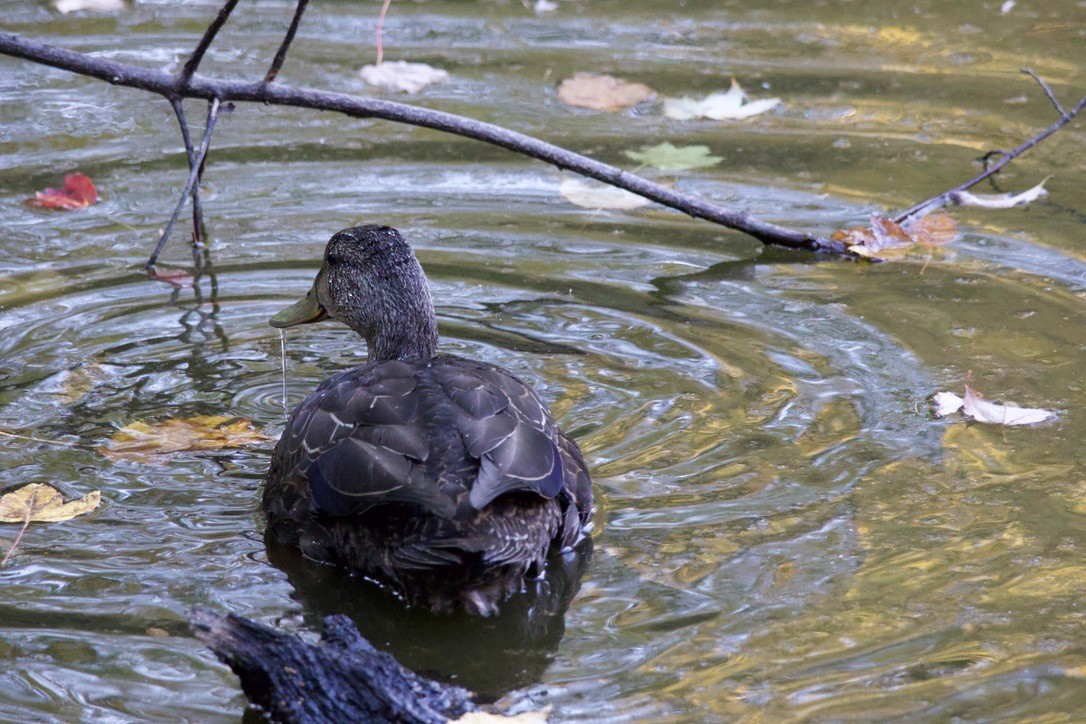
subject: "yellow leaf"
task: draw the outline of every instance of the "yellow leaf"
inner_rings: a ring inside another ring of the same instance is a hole
[[[108,446],[99,448],[102,453],[114,459],[126,459],[140,461],[149,461],[174,453],[189,451],[212,450],[241,447],[270,439],[265,435],[253,429],[250,421],[229,416],[198,416],[189,418],[170,420],[154,425],[141,421],[133,422],[113,435]]]
[[[33,483],[25,486],[0,498],[0,522],[13,523],[38,522],[56,522],[68,520],[91,511],[99,506],[101,499],[99,491],[94,491],[79,499],[65,504],[61,495],[56,489],[44,484]]]

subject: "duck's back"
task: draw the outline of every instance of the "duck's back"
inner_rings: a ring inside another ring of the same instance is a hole
[[[505,370],[448,355],[425,360],[400,360],[371,363],[332,376],[294,411],[274,452],[263,501],[272,538],[299,547],[310,557],[342,564],[388,582],[433,608],[445,608],[459,600],[485,611],[507,593],[499,588],[520,587],[524,572],[542,568],[549,547],[570,547],[579,537],[591,514],[591,484],[579,449],[559,429],[535,391]]]

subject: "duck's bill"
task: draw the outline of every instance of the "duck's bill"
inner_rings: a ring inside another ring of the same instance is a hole
[[[317,322],[327,318],[327,312],[317,301],[315,291],[311,289],[303,299],[273,315],[268,321],[271,326],[277,328],[285,328],[302,324]]]

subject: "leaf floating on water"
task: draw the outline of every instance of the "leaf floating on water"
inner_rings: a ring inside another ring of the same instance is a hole
[[[60,189],[47,188],[43,191],[36,193],[35,197],[26,200],[27,205],[43,208],[73,210],[86,207],[98,201],[98,193],[92,181],[86,176],[82,174],[70,174],[65,177],[64,186]]]
[[[700,100],[691,99],[687,97],[676,99],[665,99],[663,112],[666,117],[678,120],[691,120],[699,118],[708,118],[714,120],[739,120],[749,118],[769,111],[783,102],[778,98],[752,100],[733,77],[731,86],[728,91],[717,91]]]
[[[945,416],[961,410],[964,415],[980,422],[1011,426],[1028,425],[1046,421],[1055,417],[1055,412],[1037,408],[1022,408],[1012,404],[1000,405],[986,401],[982,395],[972,387],[967,375],[964,397],[960,397],[950,392],[940,392],[932,397],[936,407],[935,413],[939,416]]]
[[[935,404],[935,414],[938,416],[946,416],[954,413],[961,409],[964,404],[964,400],[956,394],[944,391],[935,394],[932,399]]]
[[[648,205],[650,200],[622,189],[604,184],[592,183],[573,177],[567,177],[562,180],[559,189],[561,196],[572,203],[583,208],[617,210],[629,210]]]
[[[1037,185],[1023,192],[1016,194],[1007,193],[1001,194],[974,194],[967,191],[954,192],[953,197],[956,203],[966,206],[973,206],[994,209],[1005,209],[1028,204],[1048,194],[1043,185],[1051,178],[1047,177]]]
[[[868,258],[875,258],[879,252],[907,249],[917,244],[932,248],[946,245],[957,237],[957,224],[948,214],[935,214],[911,219],[902,226],[890,219],[873,214],[870,218],[871,225],[867,228],[855,228],[836,231],[830,238],[848,244],[850,252]]]
[[[58,522],[65,521],[92,511],[100,505],[101,500],[100,491],[94,491],[77,500],[65,503],[60,492],[46,484],[33,483],[0,497],[0,522],[9,523],[38,522]]]
[[[154,425],[139,421],[126,426],[113,435],[108,445],[98,449],[110,458],[140,461],[153,461],[174,453],[241,447],[268,440],[268,436],[252,428],[251,421],[229,416],[197,416],[189,418],[170,420]]]
[[[596,110],[615,111],[634,106],[655,96],[655,91],[647,85],[622,80],[609,75],[601,75],[579,72],[563,80],[558,87],[558,99],[568,105]]]
[[[915,243],[923,246],[932,247],[944,246],[958,237],[957,224],[953,218],[947,214],[941,213],[936,213],[908,220],[904,225],[904,229]]]
[[[638,151],[624,151],[625,155],[640,163],[657,168],[663,171],[680,171],[714,166],[724,159],[711,155],[709,147],[702,145],[697,145],[678,147],[669,142],[665,142],[655,146],[645,147]]]
[[[123,10],[125,6],[123,0],[55,0],[54,7],[62,14],[67,14],[86,10],[102,12],[110,12]]]
[[[446,80],[449,76],[449,72],[421,63],[413,63],[402,61],[385,61],[376,65],[366,65],[358,72],[361,79],[369,85],[391,91],[413,94],[431,84]]]

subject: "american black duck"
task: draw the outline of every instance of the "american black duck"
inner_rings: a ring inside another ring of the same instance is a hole
[[[343,322],[367,340],[368,363],[333,375],[294,410],[273,453],[263,497],[270,539],[297,547],[310,558],[343,566],[393,588],[410,602],[441,613],[461,605],[471,613],[489,615],[508,596],[524,588],[526,577],[541,576],[550,551],[572,549],[592,519],[591,478],[577,445],[558,428],[542,400],[528,385],[498,366],[435,352],[438,339],[435,313],[423,270],[404,238],[388,226],[360,226],[334,234],[326,247],[323,264],[305,298],[271,318],[270,325],[281,328],[328,319]]]

